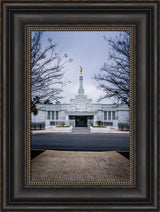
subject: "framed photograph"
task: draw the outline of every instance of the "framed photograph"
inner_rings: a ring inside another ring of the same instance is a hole
[[[133,65],[134,58],[135,54],[133,50],[134,36],[133,31],[134,27],[94,27],[90,28],[86,26],[69,28],[67,27],[31,27],[27,26],[27,33],[29,41],[27,56],[29,57],[27,71],[31,76],[31,88],[26,89],[31,91],[31,96],[27,97],[31,100],[31,121],[28,119],[28,126],[31,122],[31,142],[29,138],[27,149],[31,145],[31,152],[28,150],[28,160],[31,156],[32,161],[25,164],[31,164],[27,171],[30,176],[31,183],[48,184],[89,184],[122,184],[133,185],[136,178],[133,169],[133,154],[134,148],[133,135],[131,132],[129,140],[129,125],[132,133],[134,120],[132,113],[129,109],[135,101],[133,97],[135,93],[130,85],[135,75]],[[73,59],[71,59],[67,53],[62,53],[62,50],[54,40],[58,40],[59,46],[62,43]],[[43,152],[40,156],[33,159],[34,156]],[[131,113],[131,119],[129,119],[130,111]],[[83,68],[79,65],[83,63]]]
[[[132,2],[64,1],[60,2],[52,1],[8,2],[2,1],[2,108],[1,112],[2,122],[1,150],[2,156],[2,182],[1,186],[2,194],[2,211],[33,210],[53,211],[57,210],[64,211],[91,211],[158,210],[158,125],[158,90],[158,29],[158,2]]]

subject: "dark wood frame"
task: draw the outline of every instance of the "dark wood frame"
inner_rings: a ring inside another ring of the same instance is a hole
[[[2,182],[1,186],[2,190],[2,210],[38,210],[83,211],[98,210],[102,211],[111,210],[150,210],[148,211],[158,210],[158,104],[158,36],[158,2],[133,2],[81,1],[71,1],[29,2],[4,1],[2,4],[2,71],[1,79],[2,83],[2,97],[1,120],[2,128],[1,139],[2,143],[1,147],[2,163],[1,161],[2,171]],[[29,126],[25,127],[26,109],[28,104],[27,93],[25,89],[25,85],[27,81],[27,77],[24,70],[25,58],[24,52],[25,40],[24,33],[26,24],[40,24],[77,25],[82,24],[93,25],[127,25],[131,24],[136,26],[136,115],[136,182],[136,186],[132,187],[122,186],[117,187],[106,185],[55,185],[51,187],[41,186],[42,187],[35,186],[25,187],[25,172],[24,170],[25,160],[24,151],[26,144],[26,137],[29,133]]]

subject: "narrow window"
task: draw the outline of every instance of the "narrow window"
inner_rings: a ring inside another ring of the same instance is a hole
[[[57,116],[59,115],[57,110],[56,112],[56,119],[57,121],[59,117]]]
[[[112,114],[112,119],[115,120],[115,111],[113,111]]]
[[[104,120],[107,120],[107,111],[104,111]]]
[[[50,119],[50,111],[48,111],[47,119]]]
[[[54,111],[52,111],[52,120],[54,120]]]

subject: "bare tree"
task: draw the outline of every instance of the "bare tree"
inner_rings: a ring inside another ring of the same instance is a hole
[[[105,41],[108,42],[110,48],[109,53],[110,60],[101,68],[101,72],[100,72],[93,77],[97,81],[98,85],[97,87],[103,91],[105,92],[104,96],[101,96],[99,100],[110,97],[113,97],[117,99],[121,102],[126,103],[129,107],[129,88],[130,84],[129,75],[130,55],[129,40],[129,31],[123,31],[125,32],[121,32],[119,37],[108,39],[104,36]]]
[[[68,59],[68,55],[66,54],[65,53],[62,57],[61,55],[57,53],[56,49],[57,45],[51,38],[48,38],[48,44],[43,47],[45,45],[42,45],[43,31],[35,31],[37,32],[33,32],[31,39],[31,85],[32,97],[32,101],[34,101],[34,99],[37,95],[39,98],[40,102],[44,101],[48,99],[53,102],[54,101],[56,101],[61,98],[60,94],[62,91],[62,87],[64,86],[64,82],[62,80],[64,75],[64,71],[63,71],[66,63],[71,61],[71,59]]]

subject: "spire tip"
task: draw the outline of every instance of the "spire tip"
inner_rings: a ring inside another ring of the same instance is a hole
[[[80,65],[80,72],[82,75],[82,67]]]

